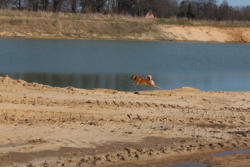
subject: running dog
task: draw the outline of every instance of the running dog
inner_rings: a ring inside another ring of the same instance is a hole
[[[152,80],[152,76],[151,75],[147,75],[147,79],[142,78],[136,75],[137,74],[132,74],[131,79],[136,81],[132,84],[135,85],[147,85],[157,88],[159,88],[159,86],[155,85],[154,81]]]

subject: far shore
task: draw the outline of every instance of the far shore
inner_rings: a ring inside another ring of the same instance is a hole
[[[47,13],[39,12],[35,13],[31,12],[10,11],[0,11],[0,38],[27,38],[50,39],[68,39],[91,40],[127,40],[150,41],[185,41],[189,42],[193,41],[200,42],[210,42],[233,43],[250,43],[250,31],[249,22],[227,22],[205,21],[194,21],[180,18],[160,19],[157,18],[153,19],[148,19],[141,17],[136,17],[117,15],[84,14]]]
[[[61,39],[70,40],[120,40],[143,41],[169,41],[174,42],[172,41],[181,42],[204,42],[227,43],[250,43],[250,28],[239,27],[235,28],[210,27],[200,26],[201,27],[193,26],[168,25],[167,25],[159,26],[162,31],[161,33],[167,33],[169,36],[163,36],[159,37],[157,34],[153,35],[149,31],[149,35],[145,34],[138,35],[138,34],[126,36],[109,36],[105,34],[96,35],[94,34],[87,34],[86,36],[82,36],[79,34],[62,34],[64,33],[56,34],[40,34],[36,32],[32,32],[26,33],[27,32],[4,31],[0,32],[0,38],[15,38],[38,39],[54,39],[63,40]]]

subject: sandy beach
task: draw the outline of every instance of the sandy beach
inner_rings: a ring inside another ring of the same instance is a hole
[[[55,167],[64,166],[68,167],[103,166],[152,166],[165,166],[179,162],[193,161],[204,162],[212,167],[221,167],[226,166],[230,167],[247,166],[250,162],[249,154],[210,158],[212,153],[228,150],[250,149],[250,92],[220,92],[202,91],[197,89],[185,87],[171,90],[161,90],[130,92],[123,92],[114,90],[102,89],[87,90],[70,87],[62,88],[43,85],[36,83],[28,83],[22,80],[14,80],[6,76],[0,78],[0,167],[22,166],[29,167]]]

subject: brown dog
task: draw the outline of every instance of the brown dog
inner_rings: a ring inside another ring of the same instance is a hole
[[[136,81],[132,84],[137,85],[147,85],[157,88],[159,88],[159,86],[155,85],[154,81],[152,80],[152,76],[151,75],[147,75],[147,79],[142,78],[138,76],[135,74],[134,73],[131,77],[132,80],[134,80]]]

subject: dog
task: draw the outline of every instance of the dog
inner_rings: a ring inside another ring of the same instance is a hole
[[[136,81],[132,84],[135,85],[147,85],[157,88],[159,88],[159,86],[155,85],[154,81],[152,80],[152,76],[151,75],[147,75],[147,79],[142,78],[136,75],[137,74],[132,74],[131,79]]]

